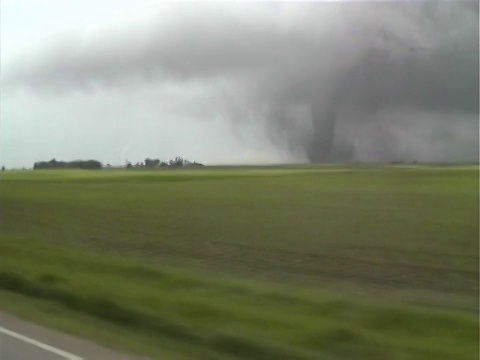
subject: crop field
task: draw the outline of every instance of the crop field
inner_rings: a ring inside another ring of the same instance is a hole
[[[479,166],[304,166],[278,167],[208,167],[197,169],[75,171],[71,170],[15,171],[0,173],[0,308],[83,337],[95,336],[95,340],[117,348],[147,354],[153,358],[202,359],[478,359],[479,232]]]

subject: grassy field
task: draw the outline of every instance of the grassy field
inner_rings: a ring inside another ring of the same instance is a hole
[[[310,167],[244,168],[209,168],[192,170],[72,171],[5,172],[0,175],[0,298],[0,308],[88,337],[90,326],[105,329],[98,341],[155,356],[172,358],[319,359],[478,359],[478,278],[479,250],[478,167],[343,167],[315,166]]]

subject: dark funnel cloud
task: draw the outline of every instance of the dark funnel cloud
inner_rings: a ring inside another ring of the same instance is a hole
[[[269,141],[313,162],[392,161],[478,161],[479,68],[478,1],[379,2],[265,3],[173,3],[164,8],[148,23],[106,29],[94,35],[66,35],[56,43],[6,65],[3,71],[4,87],[9,91],[26,88],[39,93],[52,93],[62,96],[77,92],[117,91],[127,87],[202,84],[222,84],[225,95],[218,98],[218,105],[234,127],[241,127],[252,121],[261,122],[268,130]],[[197,105],[191,104],[193,114]]]

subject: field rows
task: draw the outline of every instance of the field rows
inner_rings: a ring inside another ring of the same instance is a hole
[[[13,306],[1,301],[0,306],[17,312],[28,311],[46,321],[31,303],[69,317],[86,316],[110,329],[126,321],[125,331],[138,340],[133,350],[156,355],[167,348],[190,359],[201,350],[205,358],[282,358],[326,358],[405,359],[472,359],[478,357],[478,240],[478,167],[378,167],[340,167],[202,169],[189,171],[71,171],[7,172],[0,175],[0,289],[21,300]],[[72,322],[64,326],[70,331],[85,334]],[[153,336],[161,343],[147,346]],[[116,311],[98,311],[107,305]],[[125,342],[121,338],[113,342],[120,346]]]

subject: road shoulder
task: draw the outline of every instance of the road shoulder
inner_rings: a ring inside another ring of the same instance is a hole
[[[39,344],[43,344],[75,355],[81,358],[92,360],[98,359],[101,360],[146,360],[147,358],[129,354],[121,353],[114,351],[98,345],[90,341],[41,326],[4,312],[0,312],[0,327],[38,342]],[[9,336],[4,331],[1,336]]]

